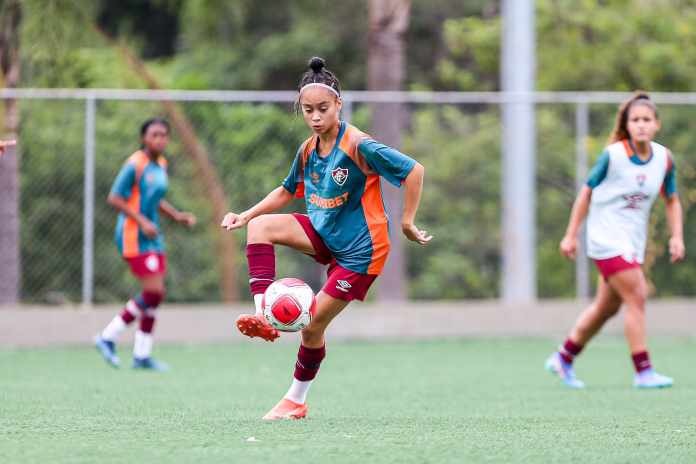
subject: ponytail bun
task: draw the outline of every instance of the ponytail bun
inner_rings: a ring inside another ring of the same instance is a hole
[[[314,57],[309,60],[308,65],[311,70],[315,73],[319,73],[326,67],[325,62],[322,58],[318,57]]]

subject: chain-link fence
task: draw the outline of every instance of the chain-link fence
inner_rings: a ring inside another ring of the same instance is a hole
[[[0,93],[0,98],[18,98],[20,111],[18,157],[20,233],[20,299],[29,302],[119,302],[134,292],[136,283],[115,249],[113,234],[117,213],[105,201],[115,176],[127,156],[139,148],[139,123],[154,115],[167,116],[158,98],[175,100],[191,124],[224,188],[231,211],[246,209],[279,184],[286,175],[296,149],[308,133],[301,118],[293,113],[294,92],[185,92],[28,90]],[[399,101],[405,106],[402,149],[426,166],[426,183],[418,221],[437,237],[428,247],[406,246],[409,297],[426,299],[497,298],[501,279],[501,176],[500,105],[523,97],[507,94],[353,92],[345,95],[344,118],[369,131],[372,105],[384,101]],[[538,288],[540,297],[563,297],[590,293],[591,271],[584,258],[574,265],[561,259],[556,248],[565,228],[577,184],[606,141],[617,106],[626,94],[540,93],[529,95],[536,103],[537,151],[536,175]],[[219,221],[211,206],[210,193],[175,130],[168,151],[170,182],[168,200],[179,209],[195,212],[200,222],[191,230],[162,219],[169,259],[168,296],[170,301],[216,301],[220,299],[220,259],[235,259],[238,294],[244,297],[247,277],[244,253],[245,232],[236,233],[235,256],[221,256],[215,245]],[[687,248],[690,226],[696,219],[692,206],[696,199],[696,190],[689,189],[696,174],[696,162],[688,156],[696,147],[696,95],[658,94],[664,127],[658,140],[673,148],[686,215]],[[662,213],[653,215],[654,245],[647,268],[656,287],[665,295],[693,293],[691,260],[675,269],[668,265],[662,247],[667,233]],[[279,248],[278,275],[297,275],[317,285],[321,272],[309,257]],[[304,210],[300,201],[292,205],[292,210]],[[0,169],[6,169],[6,160],[0,160]],[[1,203],[15,200],[6,195]]]

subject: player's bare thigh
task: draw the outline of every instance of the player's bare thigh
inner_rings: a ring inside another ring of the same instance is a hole
[[[268,214],[259,216],[251,220],[247,226],[247,243],[269,243],[287,246],[308,254],[314,255],[316,253],[310,240],[302,227],[292,214]]]
[[[349,302],[337,299],[321,291],[317,295],[317,310],[309,326],[302,331],[302,336],[303,344],[309,348],[316,348],[321,347],[324,343],[324,332],[332,320],[347,306]]]
[[[139,280],[141,284],[144,291],[160,293],[164,293],[164,283],[165,275],[160,273],[161,274],[152,274],[140,277]]]

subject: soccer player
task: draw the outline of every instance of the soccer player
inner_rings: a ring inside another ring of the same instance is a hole
[[[312,134],[299,148],[289,173],[284,182],[253,207],[239,214],[227,213],[221,225],[230,231],[247,225],[247,254],[251,289],[257,314],[240,316],[237,321],[238,329],[245,335],[274,341],[280,334],[263,319],[261,304],[263,293],[275,278],[274,244],[288,246],[311,256],[320,263],[329,265],[327,281],[317,296],[317,311],[309,326],[303,330],[292,384],[286,396],[263,418],[269,420],[303,418],[307,413],[307,393],[325,355],[325,331],[332,320],[354,299],[363,300],[369,288],[382,270],[389,252],[388,219],[384,208],[380,186],[380,176],[396,186],[404,185],[405,199],[401,223],[402,232],[410,240],[422,245],[427,244],[433,236],[415,226],[414,222],[421,195],[424,169],[422,165],[394,149],[377,142],[355,127],[340,120],[339,115],[342,105],[340,83],[334,74],[326,68],[323,59],[314,57],[299,83],[298,106]],[[294,197],[305,198],[308,214],[269,214],[288,205]]]
[[[584,388],[584,383],[575,377],[573,361],[601,327],[625,305],[624,330],[635,368],[634,386],[638,388],[659,388],[672,386],[673,379],[659,374],[653,369],[648,352],[646,340],[645,306],[648,290],[646,280],[641,268],[646,248],[647,228],[651,207],[658,194],[662,194],[670,230],[669,251],[673,263],[683,259],[685,252],[682,229],[682,209],[676,189],[674,161],[669,150],[653,140],[661,126],[656,106],[646,93],[637,93],[620,106],[609,144],[591,170],[587,183],[578,195],[573,207],[566,233],[560,244],[560,252],[570,259],[575,259],[578,229],[590,209],[587,224],[587,240],[588,256],[594,260],[601,275],[595,300],[580,316],[563,344],[546,362],[546,368],[560,377],[564,384],[573,388]]]
[[[118,251],[130,267],[132,273],[140,282],[142,292],[128,301],[121,313],[116,315],[113,319],[95,339],[96,347],[108,364],[118,368],[120,363],[116,353],[115,345],[118,337],[126,327],[139,318],[139,328],[135,334],[132,368],[162,371],[167,369],[167,364],[157,361],[151,356],[156,310],[163,299],[165,287],[166,258],[159,220],[159,212],[163,213],[177,222],[190,227],[197,221],[193,214],[179,211],[164,200],[168,185],[167,164],[164,153],[169,141],[170,127],[166,120],[155,118],[146,121],[141,127],[141,148],[129,157],[116,178],[107,201],[120,212],[116,226],[115,237]]]
[[[7,148],[16,145],[16,141],[14,140],[0,140],[0,156],[2,156]]]

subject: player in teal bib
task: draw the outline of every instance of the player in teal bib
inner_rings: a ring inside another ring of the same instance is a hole
[[[164,153],[169,140],[169,124],[164,120],[155,118],[147,121],[141,127],[141,148],[128,158],[117,176],[107,201],[119,211],[115,235],[118,252],[128,264],[134,276],[138,279],[143,291],[127,302],[124,308],[95,339],[95,345],[107,363],[115,367],[121,364],[116,354],[116,342],[119,335],[136,319],[140,319],[139,328],[136,332],[133,354],[133,368],[165,371],[166,365],[153,359],[151,355],[156,311],[164,296],[164,279],[166,272],[166,259],[160,225],[160,211],[180,223],[191,226],[196,222],[193,214],[180,212],[164,200],[168,183]]]

